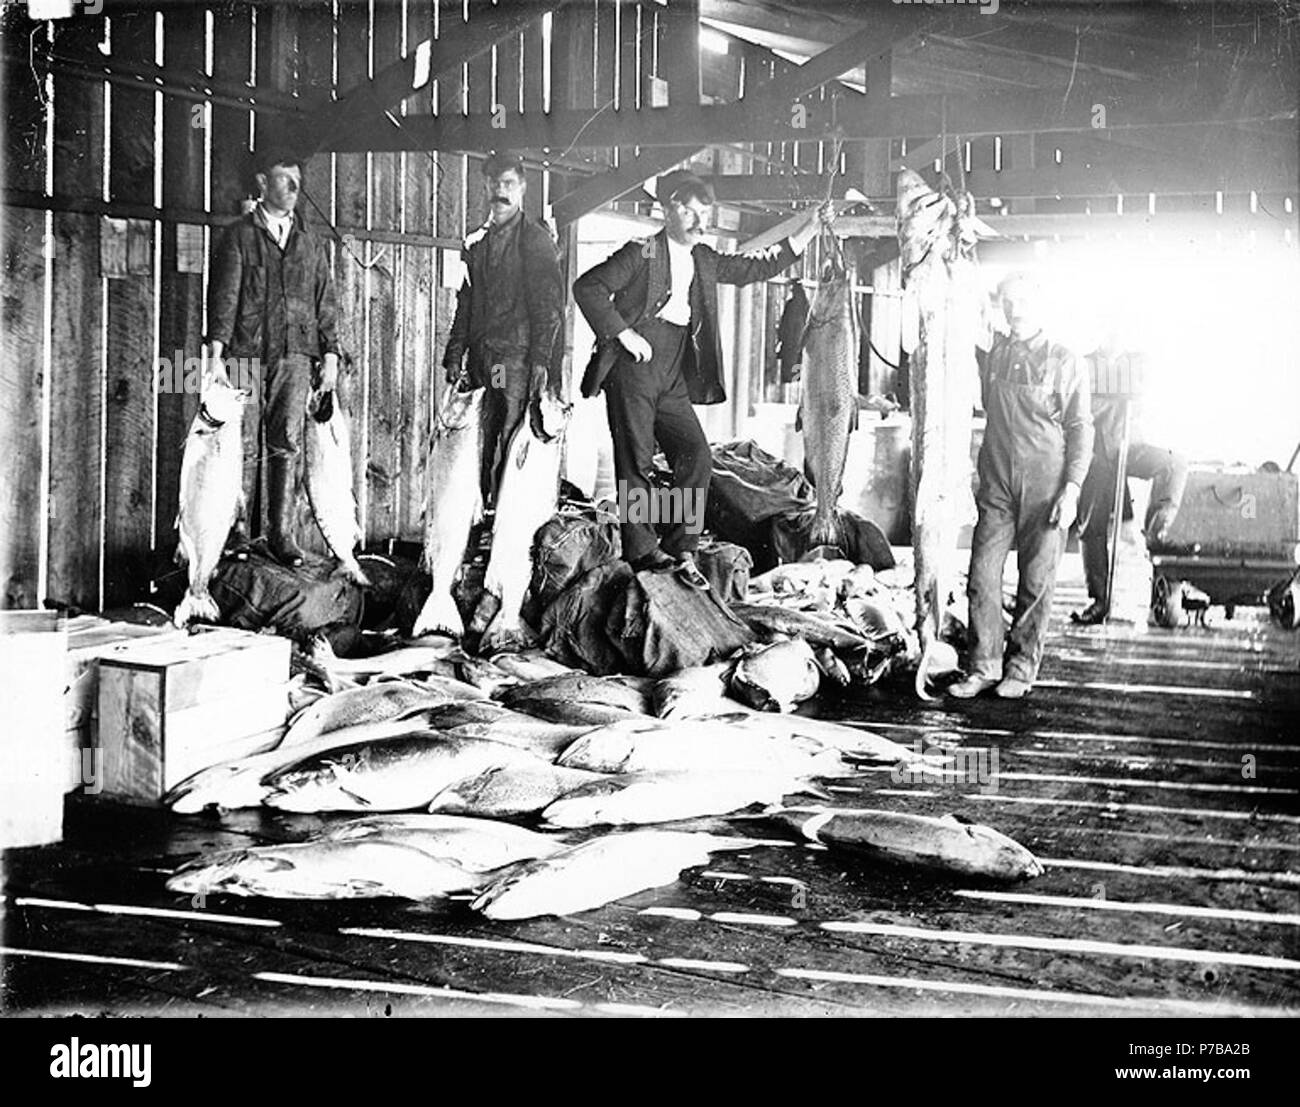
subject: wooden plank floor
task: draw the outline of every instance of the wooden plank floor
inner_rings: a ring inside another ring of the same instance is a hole
[[[162,889],[166,873],[200,849],[301,836],[322,825],[320,818],[255,812],[186,818],[126,812],[82,798],[70,803],[64,844],[4,854],[1,1003],[8,1012],[452,1015],[920,1015],[961,1013],[1070,1016],[1295,1015],[1300,1006],[1300,635],[1272,628],[1257,610],[1186,631],[1150,630],[1142,622],[1071,628],[1066,613],[1084,604],[1076,557],[1065,562],[1041,683],[1023,703],[941,701],[921,705],[900,688],[873,688],[821,707],[822,714],[871,727],[903,742],[956,744],[982,752],[983,778],[898,780],[885,768],[835,783],[836,804],[966,816],[1012,834],[1045,861],[1045,876],[1010,888],[871,867],[804,843],[716,857],[711,868],[690,870],[679,884],[572,918],[494,925],[463,908],[393,903],[299,904],[212,898],[200,904]],[[771,834],[757,822],[746,833]]]

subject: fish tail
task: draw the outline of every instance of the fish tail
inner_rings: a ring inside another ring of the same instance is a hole
[[[214,623],[219,621],[220,613],[215,600],[208,594],[197,595],[191,590],[187,590],[173,617],[173,624],[179,628],[183,628],[192,621],[200,621]]]
[[[348,578],[353,582],[364,587],[368,587],[371,583],[355,558],[350,557],[341,561],[342,566]]]
[[[412,638],[428,634],[444,633],[458,640],[464,633],[464,625],[458,608],[449,592],[435,589],[428,598],[414,624],[412,631]]]
[[[838,529],[833,508],[824,509],[819,505],[810,529],[810,540],[812,545],[838,545]]]

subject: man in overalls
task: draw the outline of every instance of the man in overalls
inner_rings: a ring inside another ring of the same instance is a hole
[[[993,687],[999,698],[1020,699],[1032,688],[1041,660],[1058,566],[1068,529],[1076,517],[1081,486],[1089,468],[1094,434],[1087,372],[1067,348],[1051,342],[1042,331],[1036,285],[1024,274],[1014,274],[1003,281],[998,291],[1011,334],[998,337],[989,353],[981,380],[987,428],[978,461],[978,519],[973,538],[968,585],[969,617],[969,676],[948,689],[955,696],[969,699]],[[1013,543],[1017,546],[1019,579],[1011,631],[1004,636],[1002,594],[1003,567]]]

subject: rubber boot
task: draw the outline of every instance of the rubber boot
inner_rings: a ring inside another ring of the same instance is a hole
[[[269,460],[268,473],[268,503],[271,553],[285,566],[293,568],[300,567],[304,561],[304,554],[294,541],[294,528],[296,505],[293,458],[282,458],[274,457]]]

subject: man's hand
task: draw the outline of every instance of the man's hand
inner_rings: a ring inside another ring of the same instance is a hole
[[[647,340],[630,327],[618,334],[617,339],[623,347],[633,358],[636,362],[641,363],[649,361],[653,354],[653,349]]]
[[[797,253],[801,253],[823,227],[830,229],[834,218],[834,212],[833,201],[825,200],[814,209],[809,210],[805,223],[796,231],[790,235],[791,246]]]
[[[444,354],[443,363],[446,383],[455,384],[461,375],[464,351],[456,347],[448,346]]]
[[[1052,503],[1048,518],[1049,525],[1055,526],[1066,531],[1077,519],[1079,495],[1079,486],[1068,481]]]
[[[323,355],[319,389],[323,392],[333,391],[337,387],[339,367],[338,355],[334,353],[327,353]]]
[[[549,376],[547,367],[542,365],[535,365],[531,372],[528,397],[530,402],[541,398],[547,386]]]
[[[224,359],[218,354],[214,354],[211,359],[210,383],[227,387],[231,387],[231,383],[229,379]]]

